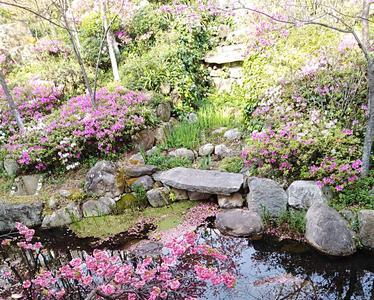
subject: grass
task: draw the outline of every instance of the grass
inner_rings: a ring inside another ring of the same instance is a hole
[[[306,211],[288,210],[282,213],[275,221],[276,226],[278,227],[286,225],[291,231],[303,234],[305,233],[306,223],[305,219]]]
[[[236,120],[232,115],[226,112],[224,108],[216,108],[212,106],[208,106],[198,111],[197,115],[198,119],[196,123],[191,123],[184,121],[177,125],[173,130],[167,137],[165,144],[162,146],[165,148],[178,148],[183,147],[191,149],[197,148],[200,145],[206,141],[206,135],[210,129],[221,127],[233,127],[237,126],[240,122],[240,120]]]
[[[175,167],[190,167],[192,164],[191,160],[187,158],[183,157],[171,157],[163,155],[160,150],[159,150],[154,153],[153,154],[148,156],[144,155],[143,156],[145,160],[146,164],[153,165],[157,166],[160,170],[164,170],[171,169]]]
[[[220,163],[218,168],[220,169],[218,170],[225,171],[234,173],[238,173],[243,169],[244,165],[243,160],[239,157],[225,157]]]
[[[158,231],[168,230],[179,225],[181,222],[186,211],[199,203],[196,201],[181,201],[179,202],[175,202],[168,206],[157,208],[148,207],[141,211],[137,211],[130,209],[124,210],[122,214],[118,215],[110,215],[98,217],[85,218],[80,221],[70,225],[70,229],[81,238],[86,237],[92,237],[103,238],[115,235],[126,231],[143,219],[153,219]]]

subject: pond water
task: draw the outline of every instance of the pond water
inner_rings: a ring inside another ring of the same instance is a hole
[[[374,257],[372,253],[360,251],[353,256],[346,258],[335,258],[324,256],[304,244],[287,240],[279,242],[275,238],[267,236],[258,241],[251,241],[247,239],[223,236],[215,229],[210,226],[204,226],[197,229],[199,239],[214,247],[218,248],[223,253],[227,255],[232,262],[232,270],[237,276],[238,280],[235,288],[229,290],[225,288],[210,286],[204,286],[201,299],[215,300],[222,299],[343,299],[374,299]],[[83,250],[90,252],[93,246],[99,246],[94,239],[77,239],[71,232],[59,231],[38,232],[43,242],[57,253],[64,255],[68,252],[75,255]],[[128,239],[117,239],[115,243],[106,242],[102,245],[113,250],[123,250],[130,244]]]

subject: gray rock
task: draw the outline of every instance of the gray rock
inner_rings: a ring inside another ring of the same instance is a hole
[[[6,172],[8,176],[16,176],[17,173],[19,169],[19,165],[16,160],[9,158],[5,158],[3,164],[4,169]]]
[[[352,223],[355,219],[356,216],[354,212],[350,210],[346,209],[344,209],[338,212],[350,223]]]
[[[252,177],[248,179],[249,192],[247,196],[247,201],[249,209],[261,214],[263,212],[268,213],[273,217],[279,216],[283,212],[287,209],[287,201],[288,199],[287,194],[279,184],[272,180],[263,178]]]
[[[59,191],[59,195],[63,198],[69,198],[72,194],[72,192],[68,190],[62,189]]]
[[[131,184],[131,189],[133,190],[137,188],[135,187],[141,187],[146,191],[147,191],[153,188],[154,181],[153,180],[151,176],[147,175],[140,177],[137,180]]]
[[[87,193],[91,193],[99,196],[103,196],[107,197],[114,198],[122,194],[124,190],[124,184],[121,179],[119,174],[117,165],[115,163],[108,161],[98,161],[89,171],[86,176],[85,185],[85,189]]]
[[[33,203],[29,203],[15,204],[4,202],[0,202],[0,232],[13,230],[17,221],[27,226],[31,227],[38,226],[42,224],[42,217],[43,205],[41,202]]]
[[[309,244],[325,254],[336,256],[347,256],[353,254],[356,250],[353,233],[349,230],[347,221],[335,210],[323,203],[316,203],[309,208],[306,217],[306,230],[305,237]]]
[[[162,85],[161,83],[160,90],[163,95],[169,95],[171,92],[171,87],[170,83],[163,83]]]
[[[157,143],[161,143],[165,141],[167,136],[172,132],[173,126],[171,122],[166,122],[168,123],[162,123],[156,130],[154,135],[155,135],[156,144]]]
[[[131,178],[144,176],[147,175],[151,175],[157,171],[157,167],[152,165],[139,165],[137,166],[127,166],[124,171],[126,176]]]
[[[220,127],[220,128],[213,130],[212,133],[214,135],[220,135],[225,132],[227,128],[225,127]]]
[[[158,105],[156,109],[156,114],[160,119],[161,121],[165,122],[169,121],[169,120],[171,116],[171,106],[169,102],[163,102]]]
[[[51,215],[45,216],[42,225],[42,227],[47,228],[62,227],[81,220],[82,219],[82,215],[80,211],[78,206],[73,203],[70,203],[70,204],[52,213]]]
[[[229,157],[233,155],[233,151],[227,147],[227,146],[223,144],[220,144],[215,146],[214,154],[218,156],[220,158]]]
[[[57,208],[59,204],[59,203],[58,199],[54,198],[50,198],[48,201],[48,207],[53,210],[57,209]]]
[[[27,175],[21,176],[16,178],[12,190],[11,194],[18,196],[28,196],[37,195],[40,190],[42,187],[42,175],[38,174],[34,174],[36,175]]]
[[[263,228],[261,217],[256,213],[251,211],[240,209],[229,209],[219,212],[216,217],[215,224],[217,229],[224,234],[233,236],[244,237],[252,236],[253,237],[259,236],[262,232]]]
[[[135,247],[135,248],[132,252],[137,256],[143,257],[150,256],[158,256],[161,254],[162,254],[163,245],[162,243],[154,242],[148,241],[150,242],[142,243]]]
[[[188,198],[191,200],[197,201],[204,200],[208,200],[212,198],[214,196],[211,194],[196,192],[188,192]]]
[[[196,192],[212,194],[223,194],[228,195],[239,191],[243,183],[243,175],[234,173],[206,170],[201,170],[181,167],[177,167],[160,173],[157,177],[164,185],[193,192]]]
[[[374,210],[362,210],[358,212],[359,228],[359,235],[363,246],[372,250],[374,250]]]
[[[88,217],[101,216],[110,214],[115,206],[115,201],[112,199],[108,197],[101,197],[100,199],[96,200],[89,200],[82,204],[82,212],[84,217]]]
[[[129,158],[129,162],[130,164],[139,165],[144,165],[145,163],[144,159],[141,153],[137,153],[133,155]]]
[[[198,121],[198,117],[197,114],[193,113],[189,113],[187,116],[187,121],[190,123],[196,123]]]
[[[193,161],[195,159],[195,155],[193,151],[186,148],[180,148],[169,152],[168,155],[174,157],[176,157],[187,158]]]
[[[219,207],[224,208],[230,209],[231,208],[240,208],[243,206],[244,200],[241,194],[239,193],[235,193],[231,195],[217,195]]]
[[[224,133],[224,137],[229,140],[240,140],[241,138],[241,132],[240,132],[237,128],[228,130]]]
[[[315,203],[327,203],[327,198],[324,194],[322,189],[318,186],[316,182],[310,181],[299,180],[292,183],[287,190],[288,198],[288,204],[292,207],[299,209],[304,209],[308,208]]]
[[[170,189],[166,187],[159,187],[161,188],[156,188],[151,190],[147,192],[147,197],[148,201],[152,207],[161,207],[169,204],[170,202]]]
[[[234,45],[230,45],[218,47],[212,52],[208,53],[208,54],[205,58],[205,62],[209,64],[225,64],[244,61],[244,60],[246,56],[247,46],[244,44],[236,44]]]
[[[200,156],[207,156],[211,155],[214,151],[214,147],[215,148],[213,144],[207,143],[209,144],[206,144],[200,147],[198,152]]]
[[[179,189],[173,188],[172,187],[172,192],[174,195],[175,200],[188,200],[189,198],[187,191]]]
[[[145,151],[150,149],[154,146],[155,142],[155,134],[154,130],[150,129],[146,129],[139,132],[134,135],[132,141],[134,145],[134,148],[139,151],[144,150],[146,150]]]
[[[146,156],[151,156],[156,153],[158,152],[158,150],[157,146],[155,146],[150,149],[151,150],[146,151]]]

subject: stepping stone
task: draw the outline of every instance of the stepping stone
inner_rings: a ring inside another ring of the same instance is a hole
[[[218,194],[229,195],[239,191],[243,184],[244,179],[242,174],[206,170],[202,170],[180,167],[179,167],[160,173],[157,178],[165,185],[180,189],[186,190],[192,192],[197,192],[209,194]]]

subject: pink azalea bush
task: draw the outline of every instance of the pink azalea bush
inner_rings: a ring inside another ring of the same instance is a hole
[[[26,133],[22,134],[15,134],[10,137],[4,147],[5,153],[13,156],[24,170],[45,170],[54,167],[63,167],[71,169],[77,166],[82,158],[91,154],[96,155],[109,155],[117,152],[128,143],[132,134],[144,127],[146,120],[151,114],[145,104],[148,99],[144,94],[127,91],[119,87],[112,92],[104,88],[97,91],[97,107],[93,107],[88,96],[83,95],[72,98],[51,113],[46,115],[41,114],[40,110],[34,113],[32,120],[27,124]]]
[[[201,288],[208,283],[214,285],[222,285],[232,289],[235,285],[236,277],[225,269],[225,262],[228,258],[215,249],[205,244],[198,244],[196,233],[187,233],[165,245],[163,252],[159,257],[131,258],[113,254],[109,251],[96,249],[90,254],[86,254],[81,258],[74,258],[62,265],[48,264],[48,251],[42,247],[41,242],[32,242],[35,231],[17,222],[16,226],[22,238],[17,244],[24,255],[24,258],[28,257],[33,264],[28,264],[28,271],[7,259],[8,266],[7,277],[9,282],[13,283],[13,289],[23,289],[21,299],[84,299],[89,296],[96,299],[147,299],[151,300],[162,299],[183,299],[194,300],[202,292]],[[1,246],[4,250],[12,244],[12,240],[6,239],[1,242]]]
[[[34,47],[35,52],[42,54],[53,55],[65,55],[69,54],[69,50],[64,43],[64,42],[60,40],[43,38],[43,39],[38,40]]]

